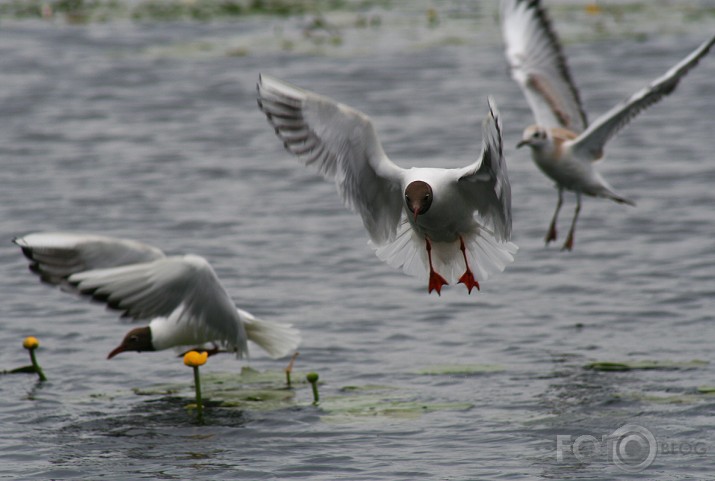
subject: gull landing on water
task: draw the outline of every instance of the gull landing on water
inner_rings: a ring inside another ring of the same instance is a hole
[[[605,144],[640,112],[673,92],[682,77],[688,73],[710,49],[715,41],[715,35],[706,41],[662,76],[611,109],[589,125],[559,41],[546,12],[538,0],[501,0],[501,27],[512,76],[522,90],[537,122],[526,128],[519,146],[530,146],[535,164],[555,182],[558,190],[558,202],[545,239],[547,244],[557,239],[556,222],[563,200],[563,190],[569,190],[576,194],[577,204],[571,226],[563,250],[573,249],[575,225],[580,211],[582,194],[607,198],[619,203],[634,205],[632,201],[618,194],[593,167],[594,162],[602,158]]]
[[[274,358],[286,356],[295,350],[301,339],[298,330],[288,325],[258,319],[246,311],[236,307],[210,265],[203,257],[192,255],[167,257],[160,249],[136,241],[95,235],[57,232],[30,234],[13,240],[31,262],[29,267],[43,282],[102,301],[110,308],[124,312],[122,317],[138,320],[150,320],[149,325],[133,329],[127,334],[120,345],[109,354],[108,358],[127,351],[156,351],[172,348],[185,349],[209,343],[214,346],[209,352],[234,352],[239,359],[248,355],[247,341],[253,341]]]
[[[489,113],[483,125],[483,147],[480,159],[464,168],[402,168],[393,163],[384,152],[371,119],[364,114],[336,101],[296,87],[264,74],[258,80],[258,104],[288,151],[308,165],[314,165],[326,179],[333,180],[344,203],[359,213],[379,258],[396,268],[401,268],[408,274],[428,277],[428,292],[441,293],[442,286],[454,280],[466,285],[469,292],[492,273],[503,270],[513,259],[517,247],[509,241],[511,233],[511,192],[503,153],[500,121],[493,101],[489,98]]]

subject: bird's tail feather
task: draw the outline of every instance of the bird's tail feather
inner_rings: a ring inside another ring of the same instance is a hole
[[[302,339],[299,330],[293,327],[289,324],[279,323],[258,319],[246,311],[238,309],[240,317],[244,322],[247,338],[266,351],[272,358],[276,359],[291,354],[296,350]]]
[[[504,270],[507,264],[512,263],[518,247],[511,242],[497,241],[494,235],[487,229],[479,227],[475,233],[464,238],[467,252],[467,259],[477,281],[484,281],[491,275]],[[380,246],[372,244],[376,251],[376,255],[382,260],[395,268],[401,269],[407,274],[427,279],[429,271],[428,258],[424,239],[414,232],[405,219],[399,228],[396,236],[392,241]],[[451,283],[456,282],[464,272],[466,267],[460,249],[460,242],[457,240],[451,243],[439,242],[432,242],[432,259],[435,270]]]

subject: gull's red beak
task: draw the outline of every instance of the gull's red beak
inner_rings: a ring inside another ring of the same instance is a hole
[[[111,359],[115,356],[121,353],[126,351],[124,344],[119,345],[119,346],[109,353],[107,359]]]
[[[412,212],[414,216],[414,221],[416,224],[418,215],[421,213],[421,207],[419,203],[420,202],[412,202],[411,209]]]

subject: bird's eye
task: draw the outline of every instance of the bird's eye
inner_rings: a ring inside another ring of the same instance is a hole
[[[138,337],[135,335],[131,335],[133,336],[130,336],[129,340],[133,342],[137,342],[138,341]]]

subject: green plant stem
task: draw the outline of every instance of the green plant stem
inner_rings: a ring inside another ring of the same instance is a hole
[[[313,394],[314,400],[313,404],[316,405],[319,403],[319,396],[317,384],[317,381],[311,383],[312,387]]]
[[[311,372],[306,375],[306,380],[311,384],[313,393],[314,400],[313,405],[318,405],[319,401],[319,396],[317,384],[319,377],[318,373],[314,372]]]
[[[37,362],[35,354],[35,349],[29,349],[32,364],[35,371],[38,375],[40,381],[46,381],[47,379],[38,363]]]
[[[197,414],[197,418],[199,422],[203,422],[203,410],[200,381],[199,368],[198,366],[194,366],[193,369],[194,373],[194,377],[196,396]]]

